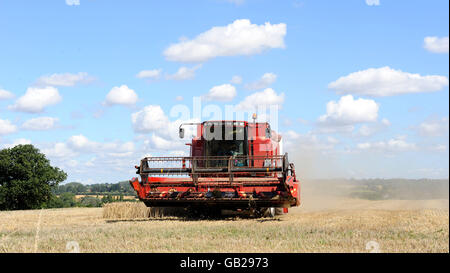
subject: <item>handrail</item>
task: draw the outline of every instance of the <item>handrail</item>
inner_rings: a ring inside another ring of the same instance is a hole
[[[139,168],[138,173],[142,175],[191,175],[195,178],[202,174],[228,174],[231,182],[235,173],[262,173],[266,174],[285,173],[286,169],[285,164],[286,155],[264,156],[245,156],[239,155],[237,156],[211,156],[189,157],[146,157],[141,160],[141,164]],[[250,162],[256,162],[258,163],[251,166]],[[162,166],[151,166],[159,164],[165,164]]]

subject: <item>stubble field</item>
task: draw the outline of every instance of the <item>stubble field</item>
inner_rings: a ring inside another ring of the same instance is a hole
[[[183,219],[171,217],[148,219],[103,219],[102,208],[79,208],[0,212],[0,252],[68,252],[72,251],[87,252],[368,252],[372,251],[385,252],[449,252],[449,220],[448,199],[424,200],[390,200],[374,201],[344,198],[323,198],[325,199],[304,200],[304,204],[301,208],[290,209],[289,213],[275,218],[246,219],[233,217],[216,220]]]

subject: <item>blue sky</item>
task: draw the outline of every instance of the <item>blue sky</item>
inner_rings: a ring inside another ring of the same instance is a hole
[[[276,129],[284,136],[284,150],[290,154],[301,176],[307,177],[408,178],[449,178],[448,118],[449,114],[448,59],[448,1],[355,0],[333,1],[206,0],[198,1],[106,1],[96,0],[10,1],[0,0],[0,147],[5,148],[21,143],[31,143],[45,152],[52,163],[64,169],[69,175],[68,180],[90,183],[126,180],[133,176],[134,166],[143,155],[170,155],[187,153],[186,140],[176,140],[176,128],[181,120],[209,119],[209,116],[193,117],[193,97],[201,97],[203,108],[207,105],[224,110],[227,104],[249,113],[261,105],[277,105],[279,109]],[[175,105],[191,111],[189,116],[180,117],[169,115]]]

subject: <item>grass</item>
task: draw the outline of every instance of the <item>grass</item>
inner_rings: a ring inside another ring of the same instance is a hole
[[[197,220],[160,215],[150,218],[139,217],[135,219],[125,219],[113,214],[108,215],[103,208],[75,208],[43,210],[39,221],[40,211],[10,211],[0,212],[0,252],[68,252],[67,243],[73,241],[78,242],[81,252],[368,252],[366,245],[370,240],[378,243],[381,252],[449,252],[449,208],[402,209],[385,209],[386,204],[373,201],[361,201],[353,199],[345,201],[353,205],[359,203],[368,205],[362,205],[352,208],[315,209],[301,208],[291,209],[290,213],[273,219],[266,218],[256,219],[227,218],[218,220]],[[40,222],[38,241],[36,241],[37,222]]]

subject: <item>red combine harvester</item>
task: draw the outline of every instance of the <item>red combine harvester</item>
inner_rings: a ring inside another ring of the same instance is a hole
[[[144,157],[136,168],[141,180],[134,178],[130,181],[138,196],[148,207],[182,207],[196,211],[219,211],[223,210],[246,211],[257,216],[273,216],[282,210],[287,213],[288,207],[300,205],[300,189],[293,163],[289,163],[287,154],[282,154],[281,136],[271,129],[269,123],[237,121],[208,121],[201,123],[189,123],[181,124],[179,130],[180,138],[184,138],[184,126],[197,126],[197,134],[188,145],[190,146],[190,157]]]

